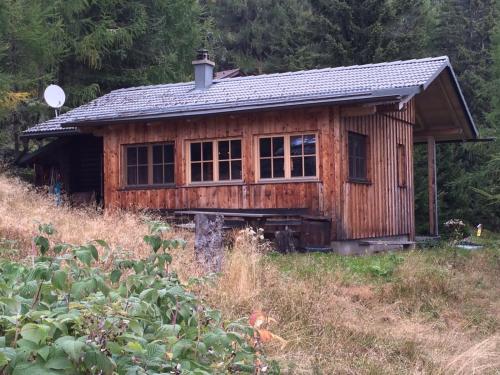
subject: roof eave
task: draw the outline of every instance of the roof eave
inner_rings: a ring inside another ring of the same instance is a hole
[[[192,117],[230,113],[252,112],[258,110],[284,109],[287,108],[307,107],[319,105],[365,103],[384,101],[391,102],[399,101],[405,97],[420,92],[420,86],[406,88],[377,91],[373,93],[367,94],[325,98],[295,101],[291,101],[274,103],[255,104],[237,107],[220,107],[205,109],[186,110],[167,113],[155,113],[125,116],[114,118],[77,121],[61,124],[62,127],[79,127],[100,125],[104,125],[129,121],[135,121],[158,120],[158,119]]]

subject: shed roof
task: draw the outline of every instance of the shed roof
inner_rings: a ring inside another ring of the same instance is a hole
[[[321,69],[214,80],[213,84],[205,90],[195,90],[193,82],[134,87],[116,90],[55,118],[32,127],[24,132],[24,136],[33,136],[56,135],[75,132],[81,126],[173,117],[192,116],[263,109],[332,103],[346,103],[369,102],[384,100],[398,101],[423,92],[444,70],[448,70],[470,130],[467,136],[475,138],[478,134],[464,100],[447,56],[440,57]]]

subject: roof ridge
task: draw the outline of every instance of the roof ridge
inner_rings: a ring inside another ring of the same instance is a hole
[[[398,65],[414,63],[421,63],[430,61],[449,60],[448,56],[444,55],[436,57],[430,57],[417,59],[401,60],[397,60],[377,63],[361,64],[346,66],[331,67],[311,69],[306,69],[294,71],[270,73],[238,77],[231,78],[231,82],[242,80],[260,79],[272,77],[285,76],[303,74],[311,74],[321,72],[330,71],[349,70],[369,68],[373,67],[391,65]],[[176,87],[187,85],[193,85],[194,81],[190,81],[186,82],[166,83],[161,84],[136,86],[127,88],[116,89],[101,97],[114,93],[140,90],[153,88]],[[226,79],[214,79],[213,83],[230,82]]]

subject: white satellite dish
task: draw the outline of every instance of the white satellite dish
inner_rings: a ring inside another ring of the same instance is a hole
[[[51,107],[56,109],[60,108],[64,105],[66,97],[64,92],[62,88],[56,85],[50,85],[45,89],[44,94],[44,98],[47,104]]]

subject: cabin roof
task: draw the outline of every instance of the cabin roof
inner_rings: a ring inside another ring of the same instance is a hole
[[[58,135],[77,132],[77,127],[132,121],[202,115],[323,104],[339,104],[371,102],[384,103],[401,101],[423,92],[443,71],[448,70],[448,76],[468,126],[467,138],[477,138],[478,134],[447,56],[438,57],[362,65],[240,77],[228,79],[215,79],[210,87],[204,90],[195,90],[193,82],[134,87],[116,90],[48,121],[36,125],[25,131],[23,136]]]

